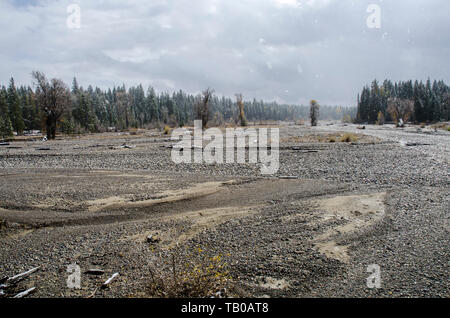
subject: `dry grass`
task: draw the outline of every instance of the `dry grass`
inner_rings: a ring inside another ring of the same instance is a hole
[[[150,276],[151,280],[149,288],[150,296],[155,297],[182,298],[188,298],[223,297],[231,279],[226,269],[227,264],[225,262],[222,255],[212,256],[208,256],[200,247],[191,255],[186,256],[181,254],[180,250],[174,248],[169,255],[163,258],[160,254],[151,269],[150,267]]]
[[[342,123],[352,123],[353,120],[352,120],[351,116],[347,114],[347,115],[344,116],[341,120]]]
[[[144,129],[132,128],[130,128],[129,131],[130,135],[136,136],[137,135],[142,135],[145,131]]]
[[[340,142],[356,142],[358,140],[358,136],[354,134],[348,133],[344,133],[346,134],[343,134],[340,140]]]
[[[168,135],[170,133],[171,129],[167,124],[166,126],[165,124],[164,129],[163,131],[164,135]]]
[[[280,142],[283,143],[324,143],[347,142],[368,142],[368,143],[377,141],[377,139],[369,136],[350,133],[346,133],[340,132],[342,133],[330,133],[326,134],[322,133],[310,134],[302,136],[293,136],[281,138]]]
[[[435,129],[435,130],[440,129],[449,131],[449,128],[450,126],[448,122],[439,122],[441,123],[437,123],[430,126],[430,128]]]

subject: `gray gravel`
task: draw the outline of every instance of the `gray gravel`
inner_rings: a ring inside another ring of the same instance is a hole
[[[127,179],[121,183],[95,175],[98,169],[132,174],[155,175],[167,179],[151,186],[144,199],[163,189],[178,189],[190,184],[212,180],[243,180],[243,185],[230,187],[229,194],[237,197],[237,207],[253,200],[261,200],[262,207],[257,214],[231,220],[208,229],[184,243],[181,248],[187,253],[200,246],[212,255],[225,254],[233,279],[233,293],[237,296],[302,297],[449,297],[449,162],[450,136],[449,132],[417,131],[416,127],[399,130],[389,126],[368,126],[363,132],[352,125],[332,125],[315,127],[283,126],[279,135],[291,138],[341,132],[362,133],[373,138],[363,142],[347,143],[307,142],[300,145],[318,152],[308,152],[290,149],[300,144],[289,139],[281,144],[279,172],[274,176],[268,177],[259,175],[259,166],[254,164],[233,164],[215,165],[193,164],[176,165],[170,161],[170,149],[163,147],[171,144],[167,137],[154,135],[120,136],[103,135],[92,138],[68,139],[45,142],[15,142],[16,148],[0,148],[0,208],[33,212],[30,204],[39,199],[46,186],[42,173],[56,171],[68,176],[67,184],[57,191],[59,196],[80,201],[78,205],[58,203],[53,209],[41,211],[76,218],[83,214],[83,200],[119,194],[139,195],[139,189],[131,190],[134,179]],[[131,242],[122,238],[136,233],[169,231],[184,233],[191,224],[178,220],[156,222],[150,217],[126,218],[136,212],[126,211],[110,212],[123,215],[119,222],[101,222],[90,224],[32,228],[25,224],[9,222],[9,227],[0,229],[0,277],[16,274],[38,265],[43,268],[15,289],[14,293],[36,285],[38,290],[30,297],[89,297],[145,297],[149,281],[148,270],[154,254],[146,241]],[[350,262],[346,264],[319,253],[313,246],[312,238],[326,229],[313,225],[317,217],[311,204],[311,198],[386,191],[386,216],[372,228],[355,236],[340,238],[340,243],[349,245]],[[76,261],[83,269],[100,268],[106,271],[102,276],[84,276],[81,290],[66,289],[66,265]],[[168,206],[152,213],[180,212],[184,209],[204,209],[214,201],[217,206],[230,204],[213,197]],[[295,187],[284,190],[282,185],[266,185],[269,190],[262,199],[242,189],[257,189],[258,182],[276,180],[278,176],[294,176]],[[366,285],[368,264],[380,264],[382,284],[380,289],[369,289]],[[267,288],[262,284],[267,277],[287,281],[289,286],[283,289]],[[108,291],[95,288],[114,272],[122,273]],[[83,182],[70,177],[75,173],[93,174],[85,189],[78,188]],[[41,185],[42,191],[23,189],[27,176],[37,186]],[[292,206],[293,201],[303,202],[300,206]],[[119,148],[125,143],[135,148]],[[47,146],[50,150],[36,150]],[[295,214],[301,217],[285,218]]]

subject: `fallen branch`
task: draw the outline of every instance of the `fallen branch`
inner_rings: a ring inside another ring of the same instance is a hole
[[[100,269],[90,269],[85,272],[86,274],[101,275],[104,273],[104,270]]]
[[[12,298],[21,298],[26,296],[31,293],[35,290],[35,287],[33,287],[31,288],[19,293]]]
[[[413,142],[411,143],[406,143],[406,146],[411,146],[409,147],[416,146],[428,146],[432,144],[422,143]]]
[[[35,272],[39,269],[40,269],[40,266],[33,268],[27,271],[16,275],[7,279],[6,282],[7,283],[15,283],[21,280]]]
[[[92,298],[95,294],[98,289],[98,287],[94,288],[96,289],[86,298]]]
[[[315,153],[322,149],[317,149],[301,146],[289,146],[287,147],[279,147],[279,150],[284,150],[299,151],[305,153]]]
[[[104,288],[108,287],[109,284],[118,276],[119,276],[119,273],[115,273],[103,283],[102,288]]]

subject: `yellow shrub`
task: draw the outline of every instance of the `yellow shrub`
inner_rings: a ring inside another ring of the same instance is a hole
[[[167,135],[170,133],[171,129],[168,125],[165,125],[164,128],[163,132],[166,136]]]
[[[359,138],[356,135],[348,133],[347,133],[342,136],[340,141],[343,142],[354,142]]]
[[[181,255],[180,251],[174,250],[169,257],[164,257],[165,260],[170,259],[170,261],[163,262],[159,264],[155,264],[150,270],[151,279],[150,290],[151,296],[160,297],[179,298],[177,297],[190,298],[208,297],[215,296],[220,291],[226,291],[226,287],[231,278],[226,269],[227,264],[225,262],[222,255],[218,255],[211,257],[206,254],[202,249],[199,248],[193,255]]]

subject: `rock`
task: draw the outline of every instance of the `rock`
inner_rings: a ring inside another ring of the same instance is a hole
[[[160,242],[160,237],[158,235],[154,235],[150,234],[151,235],[147,236],[147,241],[148,243],[152,243],[152,244]]]

